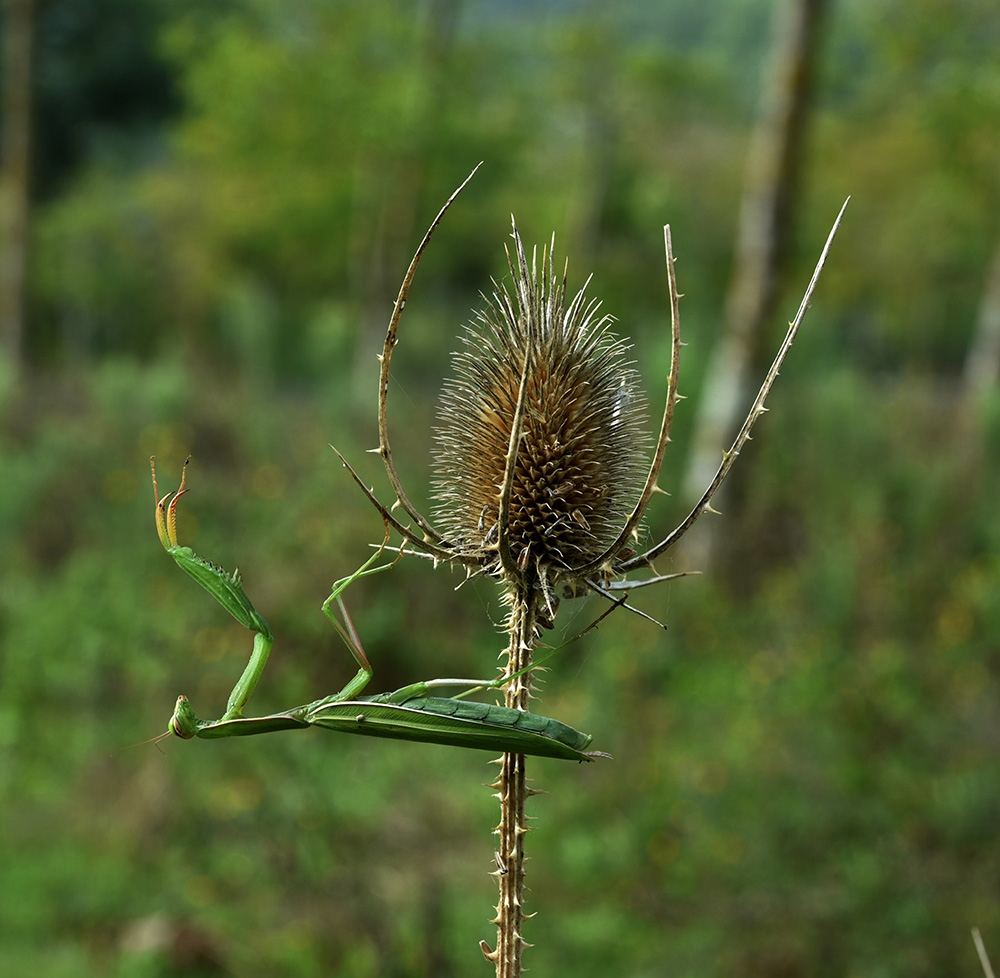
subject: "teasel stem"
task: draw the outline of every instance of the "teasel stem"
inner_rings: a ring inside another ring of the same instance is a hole
[[[591,576],[610,574],[621,544],[609,551],[641,482],[646,436],[641,422],[644,403],[635,369],[627,358],[627,346],[610,332],[610,317],[599,315],[599,301],[587,297],[586,286],[570,298],[566,291],[566,271],[557,272],[551,246],[527,254],[512,222],[513,248],[507,252],[512,286],[498,285],[466,336],[466,348],[455,357],[456,377],[445,385],[438,432],[438,518],[444,530],[439,539],[454,541],[455,557],[500,580],[509,610],[505,697],[507,707],[528,713],[533,649],[538,645],[542,628],[551,628],[562,597],[601,588]],[[499,898],[495,916],[499,939],[495,951],[483,942],[483,952],[496,966],[497,978],[517,978],[521,975],[524,911],[524,837],[528,830],[525,801],[534,792],[527,786],[524,755],[506,754],[499,761],[501,773],[494,785],[502,808],[496,857]]]
[[[466,331],[464,350],[455,355],[456,376],[445,383],[436,431],[436,527],[417,510],[400,483],[389,444],[387,410],[391,358],[413,275],[432,234],[468,178],[439,212],[417,249],[397,298],[381,358],[378,449],[397,500],[386,508],[344,458],[344,464],[385,523],[403,537],[403,545],[440,563],[463,565],[468,579],[484,574],[497,579],[504,589],[509,614],[505,695],[507,707],[528,712],[532,659],[542,628],[552,628],[561,600],[592,592],[611,600],[611,610],[624,605],[628,588],[660,584],[686,573],[657,574],[652,561],[673,546],[706,511],[746,441],[796,334],[845,209],[837,217],[800,307],[747,418],[708,489],[680,527],[644,552],[636,553],[641,521],[657,486],[678,395],[679,303],[669,225],[664,231],[671,314],[672,352],[663,420],[647,474],[644,458],[648,442],[638,373],[627,358],[628,345],[610,332],[611,317],[599,314],[600,302],[586,297],[587,284],[567,303],[567,271],[557,274],[551,248],[532,252],[531,265],[512,219],[513,255],[507,250],[513,290],[498,283]],[[524,947],[524,837],[528,830],[525,802],[536,791],[527,787],[524,755],[504,754],[494,788],[501,803],[500,846],[495,854],[499,891],[496,950],[481,940],[483,954],[496,964],[497,978],[519,978]],[[629,571],[649,568],[653,576],[637,581],[621,580]],[[413,523],[405,524],[392,514],[400,506]]]
[[[500,775],[494,784],[501,807],[501,820],[495,831],[499,838],[497,857],[498,902],[494,922],[498,929],[496,950],[491,950],[484,941],[482,947],[486,957],[495,963],[497,978],[520,978],[522,949],[531,946],[522,937],[522,925],[527,916],[524,912],[524,838],[529,829],[525,807],[526,799],[536,792],[527,786],[525,755],[506,753],[499,759]],[[505,675],[513,675],[530,666],[534,648],[539,636],[538,615],[541,609],[540,592],[530,587],[518,587],[511,592],[512,608],[509,620],[509,639]],[[530,688],[530,673],[515,676],[505,689],[505,705],[511,708],[527,711]]]

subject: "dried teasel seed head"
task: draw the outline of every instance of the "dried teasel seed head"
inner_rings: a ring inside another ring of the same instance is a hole
[[[542,250],[540,269],[533,251],[530,269],[515,226],[515,257],[508,256],[514,289],[498,284],[463,335],[464,349],[453,356],[454,377],[446,382],[440,403],[435,460],[436,520],[466,562],[477,559],[488,573],[505,578],[515,566],[516,574],[553,596],[583,583],[574,572],[600,557],[615,540],[641,488],[646,466],[645,402],[636,371],[627,358],[629,347],[610,331],[611,317],[599,315],[600,302],[586,297],[586,285],[567,303],[566,278],[555,273],[551,248]],[[510,462],[512,429],[525,370],[525,400],[521,432]],[[502,492],[509,463],[514,465],[508,511],[502,512]],[[505,525],[509,548],[508,568],[501,561],[498,543]]]

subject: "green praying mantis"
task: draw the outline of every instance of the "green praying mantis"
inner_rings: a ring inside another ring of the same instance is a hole
[[[497,689],[514,677],[491,680],[439,679],[415,683],[392,692],[371,696],[360,696],[374,673],[340,595],[353,581],[391,568],[402,557],[402,549],[391,563],[377,564],[389,540],[388,527],[385,541],[358,570],[337,582],[321,607],[361,668],[340,692],[282,712],[260,717],[246,717],[242,714],[265,668],[274,641],[270,628],[244,592],[238,571],[228,572],[178,543],[176,523],[178,501],[189,490],[185,487],[188,458],[178,488],[160,498],[156,480],[155,461],[151,459],[157,533],[170,557],[242,625],[254,633],[253,654],[230,695],[224,715],[216,720],[198,719],[186,696],[179,696],[167,732],[182,738],[214,739],[317,726],[345,733],[583,761],[610,755],[585,750],[593,738],[557,720],[502,706],[467,700],[463,697],[482,690]],[[468,690],[454,697],[429,695],[433,688],[467,686]],[[621,603],[616,601],[595,624]],[[336,605],[344,621],[340,622],[332,606]]]

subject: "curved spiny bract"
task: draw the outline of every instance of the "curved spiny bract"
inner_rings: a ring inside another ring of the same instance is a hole
[[[686,518],[662,540],[642,553],[620,562],[617,569],[624,574],[642,567],[652,567],[653,560],[674,546],[704,513],[711,511],[711,503],[750,436],[754,424],[766,411],[765,402],[796,337],[811,300],[813,293],[850,199],[849,196],[842,206],[832,226],[795,316],[789,325],[784,339],[730,449],[725,452],[713,479]],[[670,274],[672,305],[675,310],[677,297],[668,233],[667,238],[668,270]],[[668,411],[672,410],[668,396]],[[670,383],[676,384],[673,375]],[[675,332],[675,342],[680,339]]]
[[[387,403],[391,360],[393,351],[398,341],[398,329],[411,284],[422,255],[438,225],[454,201],[472,179],[482,164],[477,165],[443,205],[426,232],[411,261],[394,305],[380,360],[379,396],[378,401],[379,436],[379,453],[399,504],[414,521],[429,542],[434,543],[442,542],[441,534],[417,511],[400,483],[393,459],[388,434]],[[411,531],[405,530],[403,535],[411,539]]]
[[[435,460],[436,521],[459,559],[473,557],[497,577],[509,578],[498,551],[498,537],[505,521],[511,561],[551,599],[567,588],[586,588],[576,571],[603,553],[615,539],[642,485],[647,437],[644,424],[645,402],[626,344],[611,332],[612,318],[598,314],[600,303],[586,296],[586,286],[567,302],[565,277],[556,274],[551,249],[543,251],[539,270],[534,257],[529,271],[516,228],[513,235],[519,262],[511,261],[513,290],[497,283],[463,338],[465,348],[453,357],[455,376],[446,382],[440,403]],[[526,386],[520,432],[513,432],[522,382]],[[502,487],[510,479],[509,511],[501,513]]]

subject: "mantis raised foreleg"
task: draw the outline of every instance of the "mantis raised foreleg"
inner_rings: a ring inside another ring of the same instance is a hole
[[[395,691],[375,696],[360,696],[374,673],[340,596],[353,580],[389,569],[396,563],[377,564],[386,542],[357,571],[336,583],[323,608],[360,667],[358,673],[340,692],[293,709],[263,717],[243,717],[243,711],[263,671],[274,640],[268,625],[244,592],[238,572],[229,573],[177,543],[176,512],[179,499],[184,494],[187,463],[178,489],[159,498],[154,467],[151,459],[158,536],[172,558],[244,626],[255,633],[253,650],[249,663],[231,693],[224,716],[211,722],[197,718],[186,696],[179,697],[168,730],[183,739],[231,737],[315,726],[348,733],[577,760],[590,760],[602,754],[585,751],[592,738],[556,720],[528,712],[463,699],[432,696],[429,691],[438,687],[496,688],[510,679],[482,680],[442,679],[416,683]],[[344,617],[341,623],[332,606],[336,604]]]

